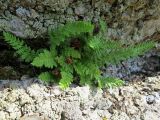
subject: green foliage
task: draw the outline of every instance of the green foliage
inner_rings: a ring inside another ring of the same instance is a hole
[[[114,85],[114,87],[117,86],[117,87],[122,85],[123,83],[124,85],[124,81],[120,80],[121,79],[110,77],[106,77],[108,78],[101,78],[98,82],[100,88],[105,88],[103,87],[112,88]]]
[[[67,38],[76,36],[81,34],[82,33],[87,33],[87,32],[91,33],[93,31],[94,27],[90,22],[77,21],[77,22],[70,23],[72,22],[70,22],[65,25],[66,26],[60,27],[56,30],[54,31],[50,31],[50,35],[49,33],[50,37],[51,45],[54,49],[57,45],[58,47],[62,41],[63,43],[66,39]]]
[[[20,55],[21,59],[25,60],[27,62],[31,62],[36,55],[36,53],[33,49],[32,51],[31,48],[26,45],[23,40],[20,40],[11,34],[7,33],[8,32],[3,32],[4,37],[6,42],[11,45],[13,49],[15,49],[17,54]]]
[[[57,66],[57,65],[53,58],[54,58],[54,57],[50,51],[46,50],[45,49],[42,53],[38,54],[38,56],[34,58],[32,63],[30,63],[34,66],[39,67],[43,67],[43,66],[47,68],[52,68]]]
[[[62,77],[59,83],[60,87],[63,89],[68,88],[66,87],[70,87],[69,86],[73,81],[73,77],[72,73],[66,71],[62,71],[61,74]]]
[[[40,74],[38,78],[44,81],[45,82],[49,82],[53,79],[53,75],[51,73],[47,72],[44,72]]]
[[[4,33],[5,40],[8,42],[25,61],[30,61],[32,65],[40,68],[44,67],[50,70],[46,71],[48,72],[44,72],[39,75],[39,79],[40,79],[48,83],[52,83],[56,79],[58,79],[59,84],[62,89],[69,87],[72,82],[78,82],[82,85],[87,85],[94,86],[98,84],[99,88],[118,86],[123,84],[123,81],[116,78],[110,77],[105,78],[100,74],[102,73],[99,68],[105,64],[109,65],[112,64],[116,64],[123,60],[140,55],[154,47],[155,43],[153,41],[140,43],[136,45],[127,46],[123,45],[120,41],[115,41],[108,39],[106,35],[105,36],[106,30],[106,25],[104,21],[99,22],[100,31],[94,36],[94,25],[90,22],[80,21],[76,21],[78,22],[68,23],[63,26],[49,32],[50,40],[50,49],[45,49],[39,53],[32,50],[22,41],[12,35],[8,33]]]

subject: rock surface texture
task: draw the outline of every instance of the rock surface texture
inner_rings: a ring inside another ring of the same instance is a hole
[[[135,84],[124,86],[119,88],[104,90],[90,90],[89,87],[72,87],[66,91],[62,91],[56,86],[49,87],[37,82],[34,79],[18,81],[1,81],[0,88],[0,120],[107,120],[105,119],[112,120],[160,120],[160,76],[157,75],[156,77],[149,77],[145,79],[145,82],[138,82]]]
[[[105,19],[108,25],[108,35],[113,39],[121,39],[125,41],[123,42],[129,41],[129,43],[136,42],[141,40],[150,38],[159,39],[160,25],[160,1],[158,0],[116,0],[44,0],[46,1],[38,0],[0,0],[0,31],[9,31],[20,37],[27,38],[33,38],[42,37],[44,38],[47,34],[48,30],[52,28],[56,28],[60,24],[64,24],[68,21],[81,20],[91,20],[95,22],[101,18]]]

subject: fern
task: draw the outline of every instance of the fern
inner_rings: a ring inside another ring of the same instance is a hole
[[[57,65],[54,59],[55,56],[49,51],[48,50],[44,50],[43,52],[38,55],[38,56],[34,58],[32,63],[30,63],[34,66],[39,67],[43,67],[43,66],[47,68],[52,68],[57,66]]]
[[[89,22],[77,21],[78,22],[68,23],[64,26],[59,28],[55,31],[50,31],[51,45],[51,47],[55,48],[55,47],[60,45],[60,43],[65,41],[66,39],[67,38],[79,35],[82,33],[87,33],[87,32],[91,33],[93,30],[94,26]]]
[[[119,62],[130,58],[135,57],[138,55],[140,55],[144,53],[150,49],[154,47],[155,43],[151,41],[149,42],[144,42],[139,44],[135,46],[130,46],[126,48],[118,49],[117,49],[113,51],[112,51],[105,56],[107,56],[106,63],[109,64],[115,64],[119,63]]]
[[[124,81],[121,80],[117,78],[112,77],[108,77],[106,78],[102,78],[98,80],[98,84],[100,88],[109,88],[116,87],[120,86],[124,84]]]
[[[80,60],[81,56],[80,52],[72,48],[65,48],[64,51],[64,56],[68,56],[69,57],[70,56],[74,58],[78,58],[77,59],[79,58]]]
[[[59,84],[62,89],[64,89],[68,87],[69,87],[69,86],[73,81],[73,77],[72,73],[64,71],[61,72],[62,78],[60,80]]]
[[[53,79],[53,75],[51,73],[47,72],[44,72],[40,74],[38,78],[42,80],[47,83],[51,82]]]
[[[121,85],[125,82],[117,78],[109,77],[105,78],[101,76],[101,72],[99,68],[105,64],[109,65],[112,64],[117,64],[121,61],[124,60],[141,55],[150,49],[154,47],[155,43],[154,41],[139,43],[140,44],[125,47],[120,41],[114,41],[109,39],[106,35],[106,24],[103,20],[99,22],[100,30],[98,34],[94,35],[93,33],[94,29],[94,25],[90,22],[82,21],[75,22],[71,22],[54,30],[49,32],[50,40],[50,47],[48,51],[48,49],[40,50],[36,51],[36,52],[29,47],[21,40],[8,33],[4,33],[5,41],[11,45],[21,57],[23,59],[30,62],[34,66],[41,68],[43,67],[49,69],[49,71],[43,72],[39,75],[39,79],[40,79],[47,83],[51,83],[56,80],[58,80],[59,84],[62,89],[68,88],[73,81],[77,82],[78,81],[80,85],[88,85],[93,86],[97,85],[101,88],[117,86]]]
[[[6,39],[4,39],[7,43],[11,45],[13,49],[15,49],[17,54],[20,55],[21,59],[25,60],[27,62],[31,62],[36,55],[36,53],[33,49],[32,51],[31,48],[26,45],[23,40],[20,40],[11,34],[6,32],[3,32],[4,38]]]

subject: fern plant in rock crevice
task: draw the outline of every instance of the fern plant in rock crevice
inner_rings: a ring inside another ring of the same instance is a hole
[[[94,35],[95,27],[91,22],[85,21],[77,21],[75,22],[70,22],[65,25],[60,27],[55,30],[51,30],[49,33],[50,39],[50,48],[44,50],[40,52],[40,50],[38,51],[33,50],[22,41],[24,40],[20,40],[11,34],[4,32],[5,41],[11,45],[15,49],[17,54],[19,54],[21,58],[27,62],[31,62],[32,65],[41,68],[45,68],[49,69],[45,72],[43,72],[39,75],[39,79],[40,79],[48,83],[53,83],[57,81],[62,89],[69,87],[72,82],[79,82],[80,85],[88,85],[93,86],[98,85],[98,87],[103,88],[113,86],[118,86],[123,84],[123,81],[117,78],[109,77],[105,78],[100,74],[102,73],[99,68],[105,64],[108,65],[112,64],[116,64],[121,61],[133,57],[135,57],[142,54],[150,49],[154,47],[155,43],[153,41],[143,42],[138,44],[125,47],[123,45],[120,41],[115,41],[111,40],[106,37],[106,25],[104,21],[99,22],[100,31]]]

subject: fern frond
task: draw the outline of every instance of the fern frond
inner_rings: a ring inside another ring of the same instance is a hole
[[[51,45],[52,47],[59,46],[61,42],[62,42],[67,38],[79,35],[82,33],[89,33],[87,32],[91,33],[93,31],[94,27],[91,23],[92,22],[76,21],[78,22],[68,23],[64,26],[59,28],[55,31],[51,31],[50,34],[51,38],[50,36],[51,40],[49,41],[51,41]]]
[[[77,64],[73,65],[75,70],[79,75],[84,75],[82,74],[88,75],[89,73],[89,69],[83,64],[79,62],[80,63],[75,63]]]
[[[53,79],[53,75],[51,73],[47,72],[44,72],[40,74],[38,78],[43,81],[47,83],[51,82]]]
[[[120,86],[122,86],[124,83],[125,82],[117,78],[112,77],[102,78],[102,77],[98,80],[98,84],[99,88],[110,88]]]
[[[16,50],[16,52],[21,58],[22,59],[26,62],[31,62],[34,58],[36,56],[36,52],[34,50],[30,50],[32,49],[26,45],[23,40],[20,40],[16,37],[9,33],[5,32],[3,32],[3,35],[5,39],[4,40],[9,44],[13,47],[12,48]]]
[[[133,47],[132,55],[133,54],[132,56],[134,57],[138,55],[142,55],[143,54],[152,48],[156,47],[155,46],[155,42],[153,41],[146,41],[148,42],[143,42],[138,44],[134,46]]]
[[[91,86],[93,83],[93,82],[89,73],[90,73],[90,69],[86,66],[81,63],[76,63],[78,64],[73,65],[76,72],[79,76],[80,78],[80,85],[87,85]]]
[[[59,84],[61,89],[66,89],[68,86],[69,88],[69,86],[73,81],[73,75],[69,72],[62,71],[61,74],[62,78],[60,80]]]
[[[80,84],[82,85],[86,85],[93,86],[94,84],[94,80],[100,79],[98,78],[101,77],[101,73],[99,67],[97,65],[93,64],[89,63],[91,64],[87,64],[81,67],[79,67],[75,69],[80,76]]]
[[[89,60],[87,64],[87,60],[85,64],[83,63],[84,64],[80,63],[75,63],[77,64],[73,65],[75,70],[77,73],[78,74],[81,76],[90,76],[90,79],[94,79],[102,75],[101,74],[101,73],[99,68],[96,64],[92,63],[91,64]]]
[[[61,57],[56,57],[56,60],[59,65],[61,69],[61,70],[70,72],[71,74],[73,71],[73,66],[66,63],[65,61],[65,57],[63,56],[59,56]]]
[[[93,81],[91,79],[89,75],[81,75],[80,78],[80,85],[87,85],[92,86],[93,85]]]
[[[81,56],[80,52],[72,48],[68,48],[70,47],[64,49],[64,56],[69,56],[67,57],[71,56],[73,58],[81,58]]]
[[[43,51],[43,52],[38,55],[38,56],[34,58],[32,63],[30,63],[34,66],[39,67],[43,67],[43,66],[48,68],[52,68],[57,66],[57,64],[54,60],[54,55],[52,55],[50,51],[46,50]]]
[[[105,22],[106,21],[100,20],[99,22],[101,30],[101,32],[104,32],[102,33],[106,32],[107,28],[107,26]]]
[[[121,45],[122,46],[121,42],[117,41],[110,40],[106,40],[102,38],[99,36],[95,36],[91,38],[90,39],[87,44],[88,44],[88,46],[92,49],[96,51],[97,50],[102,50],[100,51],[106,50],[111,51],[112,50],[113,51],[115,49],[120,49]]]
[[[134,57],[138,57],[136,56],[143,54],[149,50],[150,49],[154,47],[155,46],[155,42],[151,41],[149,42],[145,42],[137,44],[139,45],[130,46],[126,48],[116,49],[118,50],[112,51],[108,54],[106,54],[106,63],[112,64],[116,64],[120,62],[121,61]]]

